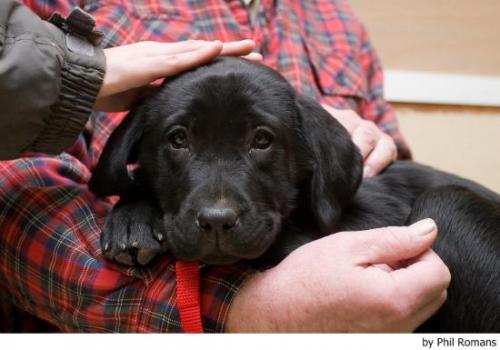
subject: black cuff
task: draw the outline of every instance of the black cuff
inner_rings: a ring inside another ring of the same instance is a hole
[[[33,151],[53,154],[57,154],[71,146],[75,141],[84,128],[93,109],[97,95],[101,87],[105,72],[104,70],[105,60],[103,52],[101,49],[95,51],[93,59],[95,64],[90,66],[81,61],[89,61],[91,57],[71,57],[73,60],[67,58],[63,64],[61,72],[61,81],[59,101],[52,107],[50,116],[46,121],[45,127],[31,148]],[[73,53],[68,56],[75,56]]]

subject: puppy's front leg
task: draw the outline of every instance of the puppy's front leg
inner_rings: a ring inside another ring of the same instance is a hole
[[[136,196],[123,196],[116,204],[109,215],[103,228],[101,238],[101,245],[104,256],[109,259],[114,260],[126,265],[147,265],[157,254],[167,251],[165,236],[160,211],[152,201]]]

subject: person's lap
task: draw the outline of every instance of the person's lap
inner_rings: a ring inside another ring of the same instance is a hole
[[[45,318],[65,317],[65,315],[46,315],[37,311],[37,305],[50,304],[52,298],[64,298],[65,287],[59,288],[70,275],[73,283],[81,283],[80,288],[85,288],[86,274],[98,274],[103,268],[103,261],[99,257],[98,232],[98,216],[103,217],[109,209],[111,203],[96,199],[87,189],[85,184],[90,175],[91,156],[94,145],[86,143],[86,137],[82,135],[68,153],[55,157],[38,154],[31,154],[16,160],[0,162],[0,199],[2,210],[0,216],[0,225],[2,232],[0,239],[2,283],[8,297],[22,308]],[[44,270],[53,277],[61,273],[66,276],[45,281]],[[21,275],[29,275],[33,285],[27,285]],[[89,129],[99,123],[94,120],[89,123]]]
[[[106,315],[107,305],[115,302],[113,289],[122,286],[130,287],[119,289],[120,293],[129,293],[128,298],[140,300],[143,292],[142,284],[151,278],[144,270],[122,269],[118,266],[108,264],[102,257],[99,243],[100,227],[112,206],[112,201],[108,199],[98,199],[89,191],[86,184],[91,174],[90,170],[103,147],[103,135],[110,133],[120,118],[114,118],[110,115],[98,114],[90,121],[86,130],[71,149],[59,156],[54,157],[38,154],[31,154],[24,158],[0,163],[0,208],[0,225],[2,232],[0,239],[0,258],[1,284],[9,299],[24,310],[59,325],[68,325],[67,330],[79,330],[77,313],[87,313],[87,320],[96,314],[91,328],[98,331],[106,327],[107,322],[115,324],[118,331],[120,326],[116,314]],[[58,306],[64,300],[71,302],[75,300],[74,293],[78,293],[79,305],[72,305],[74,314],[64,313]],[[89,330],[89,325],[82,325],[82,329]]]

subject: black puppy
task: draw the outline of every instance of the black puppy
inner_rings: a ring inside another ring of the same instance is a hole
[[[105,225],[101,241],[104,253],[109,258],[127,264],[146,264],[159,253],[167,250],[179,259],[198,260],[211,264],[227,264],[243,259],[250,260],[259,266],[276,264],[298,246],[333,232],[408,224],[430,216],[438,223],[440,235],[434,247],[451,269],[452,277],[448,300],[442,310],[425,325],[423,330],[442,331],[500,331],[500,196],[473,182],[411,162],[395,162],[379,176],[361,182],[362,159],[346,130],[316,102],[295,92],[285,79],[269,68],[237,58],[223,58],[167,81],[160,91],[137,105],[110,137],[89,185],[97,195],[121,195]]]

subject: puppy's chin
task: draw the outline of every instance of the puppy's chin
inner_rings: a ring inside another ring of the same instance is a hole
[[[242,259],[237,257],[227,256],[228,255],[211,254],[211,255],[204,257],[201,258],[200,261],[206,264],[211,265],[226,265],[233,264],[237,262]]]
[[[218,251],[214,251],[210,253],[202,256],[179,256],[174,253],[174,256],[178,259],[186,261],[199,261],[205,264],[210,265],[228,265],[236,263],[242,260],[253,260],[259,258],[264,253],[248,254],[244,256],[235,256]]]
[[[262,256],[273,244],[281,226],[281,216],[276,213],[270,213],[268,212],[260,216],[259,224],[255,225],[256,220],[252,217],[251,220],[244,220],[248,225],[243,224],[238,229],[215,235],[204,232],[194,225],[186,225],[186,221],[190,222],[195,220],[184,220],[179,216],[174,222],[173,229],[167,232],[167,238],[169,251],[176,259],[187,261],[200,261],[207,264],[216,265],[230,264],[238,262],[240,260],[253,260]]]
[[[236,263],[241,260],[252,260],[258,258],[264,254],[271,245],[255,250],[248,250],[240,252],[226,252],[215,246],[209,247],[205,245],[201,248],[194,249],[193,245],[191,248],[180,245],[177,242],[170,245],[170,253],[177,259],[185,261],[199,261],[206,264],[213,265],[227,265]]]

